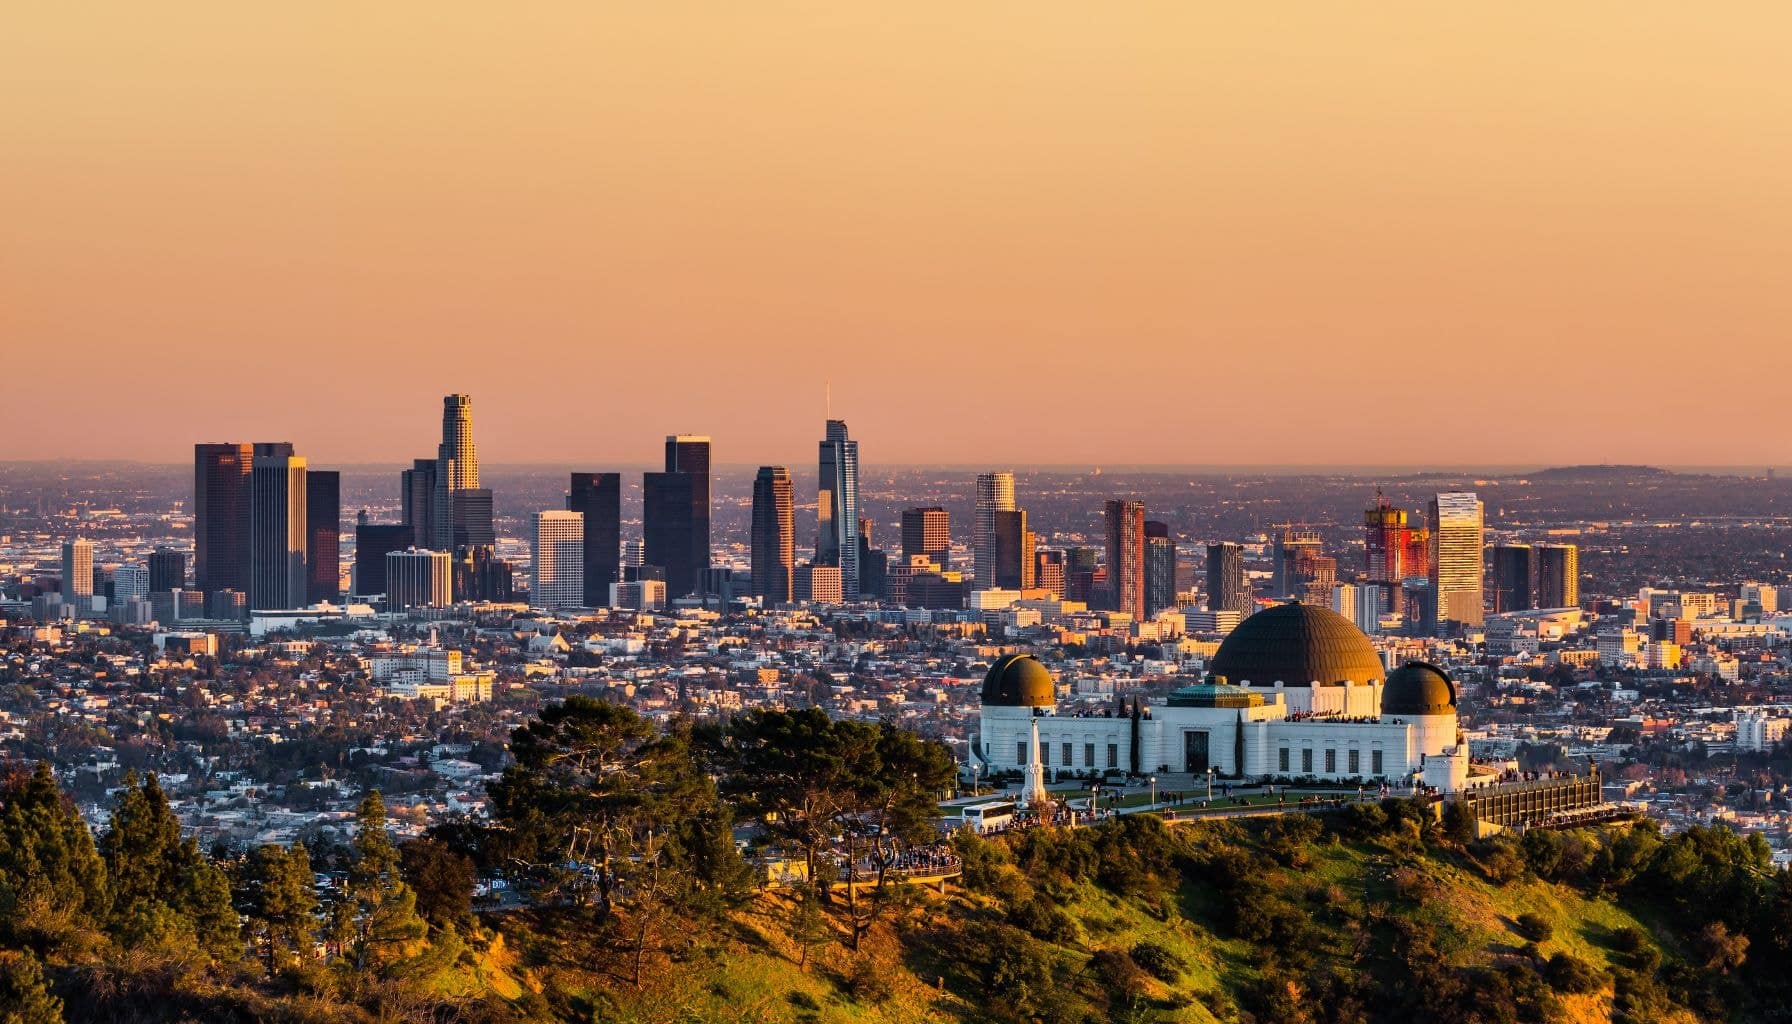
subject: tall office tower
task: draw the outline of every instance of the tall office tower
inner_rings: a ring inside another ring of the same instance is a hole
[[[534,515],[533,562],[531,593],[531,606],[553,609],[579,607],[584,599],[583,561],[584,539],[584,521],[581,512],[548,509]]]
[[[1536,548],[1537,602],[1541,608],[1571,608],[1579,605],[1578,582],[1578,547],[1572,544],[1546,544]]]
[[[1493,584],[1492,593],[1494,614],[1507,613],[1536,607],[1533,597],[1531,584],[1533,559],[1533,548],[1527,544],[1498,544],[1493,547]]]
[[[902,513],[901,524],[902,554],[905,565],[913,556],[921,555],[930,559],[942,570],[949,568],[950,552],[950,515],[942,506],[908,508]]]
[[[1309,527],[1292,524],[1285,524],[1277,528],[1272,549],[1272,595],[1279,598],[1300,598],[1302,584],[1311,581],[1301,579],[1297,570],[1297,562],[1322,556],[1322,541],[1319,531]]]
[[[247,587],[249,540],[249,484],[252,468],[253,446],[245,443],[203,443],[195,445],[195,487],[194,496],[195,530],[194,572],[196,589],[206,592],[228,589],[243,590]]]
[[[691,547],[690,559],[690,582],[683,591],[679,591],[680,584],[668,573],[668,597],[678,597],[696,590],[700,571],[711,564],[711,441],[709,437],[698,435],[673,435],[667,437],[665,447],[665,471],[687,474],[690,481],[689,543]]]
[[[975,511],[973,550],[974,590],[990,589],[996,587],[996,513],[1015,509],[1013,473],[1006,471],[979,474],[976,480]]]
[[[1060,599],[1064,597],[1066,590],[1066,566],[1065,553],[1061,550],[1037,550],[1035,554],[1035,587],[1042,589]]]
[[[818,521],[816,562],[840,566],[844,595],[848,601],[859,597],[860,585],[858,529],[859,525],[859,460],[858,443],[849,438],[845,420],[826,420],[826,434],[819,446]]]
[[[639,568],[645,564],[645,540],[641,537],[630,538],[624,545],[623,564],[625,569],[624,578],[640,578],[638,577],[629,577],[626,570],[630,568]],[[663,582],[663,571],[658,578]]]
[[[451,557],[448,553],[424,549],[408,548],[389,552],[384,555],[383,584],[387,609],[393,611],[420,608],[448,607],[452,602]]]
[[[1338,614],[1355,622],[1359,619],[1358,603],[1364,591],[1352,584],[1335,584],[1332,589],[1329,601],[1329,608]]]
[[[584,515],[584,540],[583,559],[585,607],[606,607],[610,600],[610,585],[620,580],[621,530],[621,486],[619,473],[571,473],[567,509]]]
[[[433,538],[435,526],[433,509],[436,487],[437,459],[415,459],[411,469],[402,471],[400,490],[403,522],[412,529],[413,537],[412,543],[420,548],[426,548]]]
[[[1424,526],[1410,525],[1407,510],[1392,507],[1378,492],[1376,506],[1365,511],[1365,568],[1368,580],[1374,582],[1395,583],[1408,578],[1428,576],[1428,548],[1429,532]]]
[[[450,500],[452,524],[452,541],[457,551],[491,547],[495,542],[493,497],[490,488],[468,488],[453,492]]]
[[[387,554],[415,547],[411,542],[413,528],[406,524],[374,523],[367,521],[364,511],[354,530],[356,539],[352,585],[354,595],[370,597],[388,593],[387,570]]]
[[[61,545],[62,565],[62,594],[65,602],[71,602],[77,598],[90,598],[95,594],[92,543],[85,538],[77,537]]]
[[[1107,566],[1110,610],[1129,612],[1137,620],[1145,619],[1144,564],[1145,555],[1144,506],[1140,501],[1108,500],[1105,505],[1107,544]]]
[[[889,565],[887,552],[874,548],[872,539],[873,521],[871,517],[861,515],[857,532],[859,575],[859,597],[864,598],[881,598],[886,594]]]
[[[295,455],[291,443],[255,443],[249,489],[249,571],[247,597],[251,610],[301,608],[306,602],[308,579],[306,569],[307,531],[307,508],[306,459]]]
[[[769,603],[784,603],[793,600],[794,538],[793,486],[788,469],[780,466],[759,467],[753,486],[750,546],[751,592]]]
[[[1355,607],[1354,623],[1366,634],[1374,635],[1379,632],[1384,593],[1389,584],[1370,582],[1356,588],[1354,603]]]
[[[1176,548],[1167,524],[1159,521],[1145,521],[1144,528],[1146,544],[1144,570],[1145,614],[1152,617],[1164,609],[1175,607],[1177,603],[1176,590]]]
[[[341,566],[340,551],[341,539],[340,474],[336,471],[307,471],[305,477],[306,499],[306,533],[307,603],[338,600],[341,596]]]
[[[694,477],[684,472],[643,473],[643,563],[663,568],[668,599],[689,596],[697,586],[698,568],[694,560],[695,551],[693,509]]]
[[[430,511],[433,523],[431,548],[450,552],[454,548],[455,510],[452,498],[457,491],[479,488],[479,467],[474,439],[470,395],[452,394],[443,398],[442,438],[438,448],[433,493]]]
[[[1208,543],[1206,572],[1207,608],[1211,611],[1237,611],[1242,617],[1254,613],[1255,604],[1245,571],[1242,545],[1231,542]]]
[[[1099,549],[1079,546],[1067,549],[1065,555],[1066,564],[1065,599],[1071,601],[1092,604],[1099,600],[1105,600],[1105,596],[1097,594],[1097,582],[1105,588],[1105,576],[1099,574]]]
[[[111,586],[109,597],[111,604],[122,604],[132,598],[146,598],[150,592],[149,583],[149,569],[142,565],[121,565],[113,572],[110,579]]]
[[[1012,590],[1025,590],[1034,588],[1036,537],[1027,525],[1027,514],[1023,509],[998,510],[994,513],[995,533],[996,588]]]
[[[1473,492],[1438,493],[1431,501],[1432,553],[1429,579],[1438,622],[1453,622],[1477,627],[1484,622],[1484,601],[1483,504]]]
[[[177,590],[185,588],[186,578],[186,559],[183,552],[165,547],[158,547],[148,556],[149,584],[149,592]]]

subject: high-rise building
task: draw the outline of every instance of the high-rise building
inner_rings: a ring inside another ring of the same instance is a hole
[[[433,522],[431,549],[446,552],[453,551],[457,524],[453,499],[456,492],[479,488],[480,480],[476,446],[474,441],[470,394],[452,394],[444,396],[441,440],[438,447],[433,492],[429,511]]]
[[[184,589],[186,581],[186,558],[183,552],[165,547],[158,547],[148,556],[149,592]]]
[[[436,459],[415,459],[411,469],[402,471],[400,490],[403,522],[412,529],[412,544],[426,549],[432,540],[435,527],[434,504],[438,463]]]
[[[753,488],[750,546],[751,592],[769,604],[789,602],[793,599],[794,538],[793,484],[788,470],[781,466],[765,466],[758,469]]]
[[[341,537],[340,474],[336,471],[306,471],[305,480],[307,603],[333,602],[341,598]]]
[[[300,608],[306,604],[308,578],[306,568],[307,532],[307,510],[306,459],[295,454],[289,442],[254,444],[249,492],[249,572],[247,596],[251,610]]]
[[[388,611],[398,611],[410,609],[447,607],[452,603],[451,556],[446,552],[409,548],[387,552],[384,558],[384,589]]]
[[[1314,559],[1323,558],[1322,539],[1317,529],[1293,524],[1283,524],[1275,532],[1272,553],[1272,595],[1279,598],[1302,598],[1302,586],[1315,581],[1311,578],[1315,568],[1312,564]],[[1325,592],[1329,598],[1329,584]],[[1332,573],[1335,579],[1335,561]]]
[[[1066,592],[1066,568],[1065,553],[1061,550],[1044,549],[1035,551],[1035,563],[1034,586],[1062,599]]]
[[[698,567],[694,562],[695,543],[693,539],[695,528],[692,518],[694,479],[690,474],[679,472],[650,473],[643,474],[643,563],[663,568],[668,598],[684,597],[693,593],[697,585]]]
[[[823,604],[839,604],[845,599],[840,567],[809,562],[796,567],[793,573],[794,600]]]
[[[1578,547],[1572,544],[1547,544],[1536,547],[1537,603],[1540,608],[1571,608],[1579,605],[1578,580]]]
[[[1144,528],[1146,545],[1144,568],[1144,608],[1146,616],[1154,616],[1159,612],[1177,605],[1176,577],[1176,548],[1167,524],[1159,521],[1145,521]]]
[[[996,588],[1011,590],[1025,590],[1034,588],[1036,537],[1027,525],[1027,512],[1019,509],[999,510],[994,513],[995,541]]]
[[[682,583],[671,574],[668,564],[668,597],[679,597],[696,591],[700,570],[709,566],[711,557],[711,469],[712,459],[711,438],[698,435],[673,435],[667,437],[665,445],[665,471],[683,473],[689,477],[689,543],[691,547],[689,583]]]
[[[1421,525],[1409,525],[1407,510],[1392,507],[1386,499],[1378,494],[1376,506],[1365,512],[1365,570],[1368,581],[1384,583],[1397,583],[1403,579],[1428,576],[1428,553],[1429,531]]]
[[[530,599],[533,607],[552,609],[580,607],[584,600],[583,557],[584,543],[583,514],[574,511],[546,510],[534,515],[533,564]]]
[[[94,582],[93,547],[90,541],[80,536],[63,543],[61,547],[62,563],[62,594],[65,602],[73,602],[78,598],[91,598],[95,592]],[[84,614],[85,609],[78,609]]]
[[[907,508],[901,517],[901,539],[904,564],[917,555],[925,556],[942,570],[950,567],[950,515],[942,506]]]
[[[109,599],[112,604],[121,604],[132,598],[146,598],[150,592],[149,583],[149,569],[142,565],[129,564],[117,567],[111,575]]]
[[[194,573],[196,588],[207,593],[225,589],[245,590],[249,579],[249,491],[254,446],[246,443],[201,443],[195,445],[195,485],[194,498],[195,532]]]
[[[1066,600],[1092,605],[1106,601],[1106,594],[1102,592],[1106,585],[1106,575],[1099,565],[1100,551],[1095,547],[1073,546],[1065,551],[1066,577],[1064,596]]]
[[[847,600],[858,599],[860,588],[859,553],[859,463],[858,442],[849,439],[846,422],[829,418],[826,423],[826,434],[819,447],[818,522],[816,562],[840,566],[844,595]]]
[[[621,486],[619,473],[572,473],[566,508],[584,515],[584,546],[583,550],[584,604],[588,607],[601,607],[609,605],[611,585],[620,579],[621,536]]]
[[[1234,611],[1246,617],[1256,609],[1245,571],[1243,549],[1239,544],[1231,542],[1208,543],[1206,572],[1207,608],[1211,611]]]
[[[1477,627],[1484,622],[1484,601],[1483,504],[1473,492],[1438,493],[1429,504],[1432,533],[1432,552],[1430,571],[1431,597],[1435,602],[1438,623],[1452,622]]]
[[[1510,543],[1495,545],[1492,550],[1493,569],[1492,610],[1495,614],[1512,612],[1536,607],[1532,594],[1533,548],[1527,544]]]
[[[1108,500],[1105,505],[1107,543],[1108,605],[1111,610],[1130,613],[1137,621],[1145,618],[1144,565],[1145,554],[1144,505],[1140,501]]]
[[[369,597],[388,593],[387,554],[415,547],[412,543],[413,528],[408,524],[373,523],[366,520],[364,512],[356,527],[352,587],[354,595]]]
[[[1013,511],[1015,507],[1014,478],[1012,472],[999,471],[979,475],[976,479],[975,512],[973,550],[974,588],[980,590],[997,587],[996,542],[996,513],[1004,511]]]

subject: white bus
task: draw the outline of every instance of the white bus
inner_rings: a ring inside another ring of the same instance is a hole
[[[993,801],[964,806],[961,811],[963,823],[981,834],[1004,827],[1012,823],[1016,809],[1015,803],[1010,801]]]

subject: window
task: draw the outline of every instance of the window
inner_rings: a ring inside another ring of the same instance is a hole
[[[1088,768],[1095,768],[1095,744],[1091,743],[1085,743],[1084,748],[1084,766]]]
[[[1337,752],[1335,748],[1328,748],[1325,752],[1325,770],[1327,774],[1336,774],[1337,770]]]
[[[1074,762],[1073,755],[1073,743],[1064,741],[1061,745],[1061,765],[1064,767],[1072,767]]]
[[[1313,752],[1311,748],[1304,748],[1302,751],[1302,771],[1307,774],[1311,774],[1313,770]]]
[[[1116,743],[1109,743],[1107,746],[1107,768],[1118,768],[1118,747]]]
[[[1026,741],[1019,741],[1017,744],[1017,753],[1016,764],[1025,765],[1029,763],[1028,752],[1028,745]]]
[[[1377,776],[1383,775],[1383,752],[1379,749],[1371,751],[1371,757],[1372,773]]]
[[[1353,775],[1360,774],[1359,751],[1354,748],[1348,751],[1348,774]]]
[[[1286,746],[1279,749],[1279,771],[1286,774],[1290,769],[1290,750]]]

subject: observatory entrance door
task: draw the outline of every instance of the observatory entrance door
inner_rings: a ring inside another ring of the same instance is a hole
[[[1209,733],[1205,731],[1185,731],[1185,771],[1192,773],[1204,773],[1210,767],[1209,750]]]

